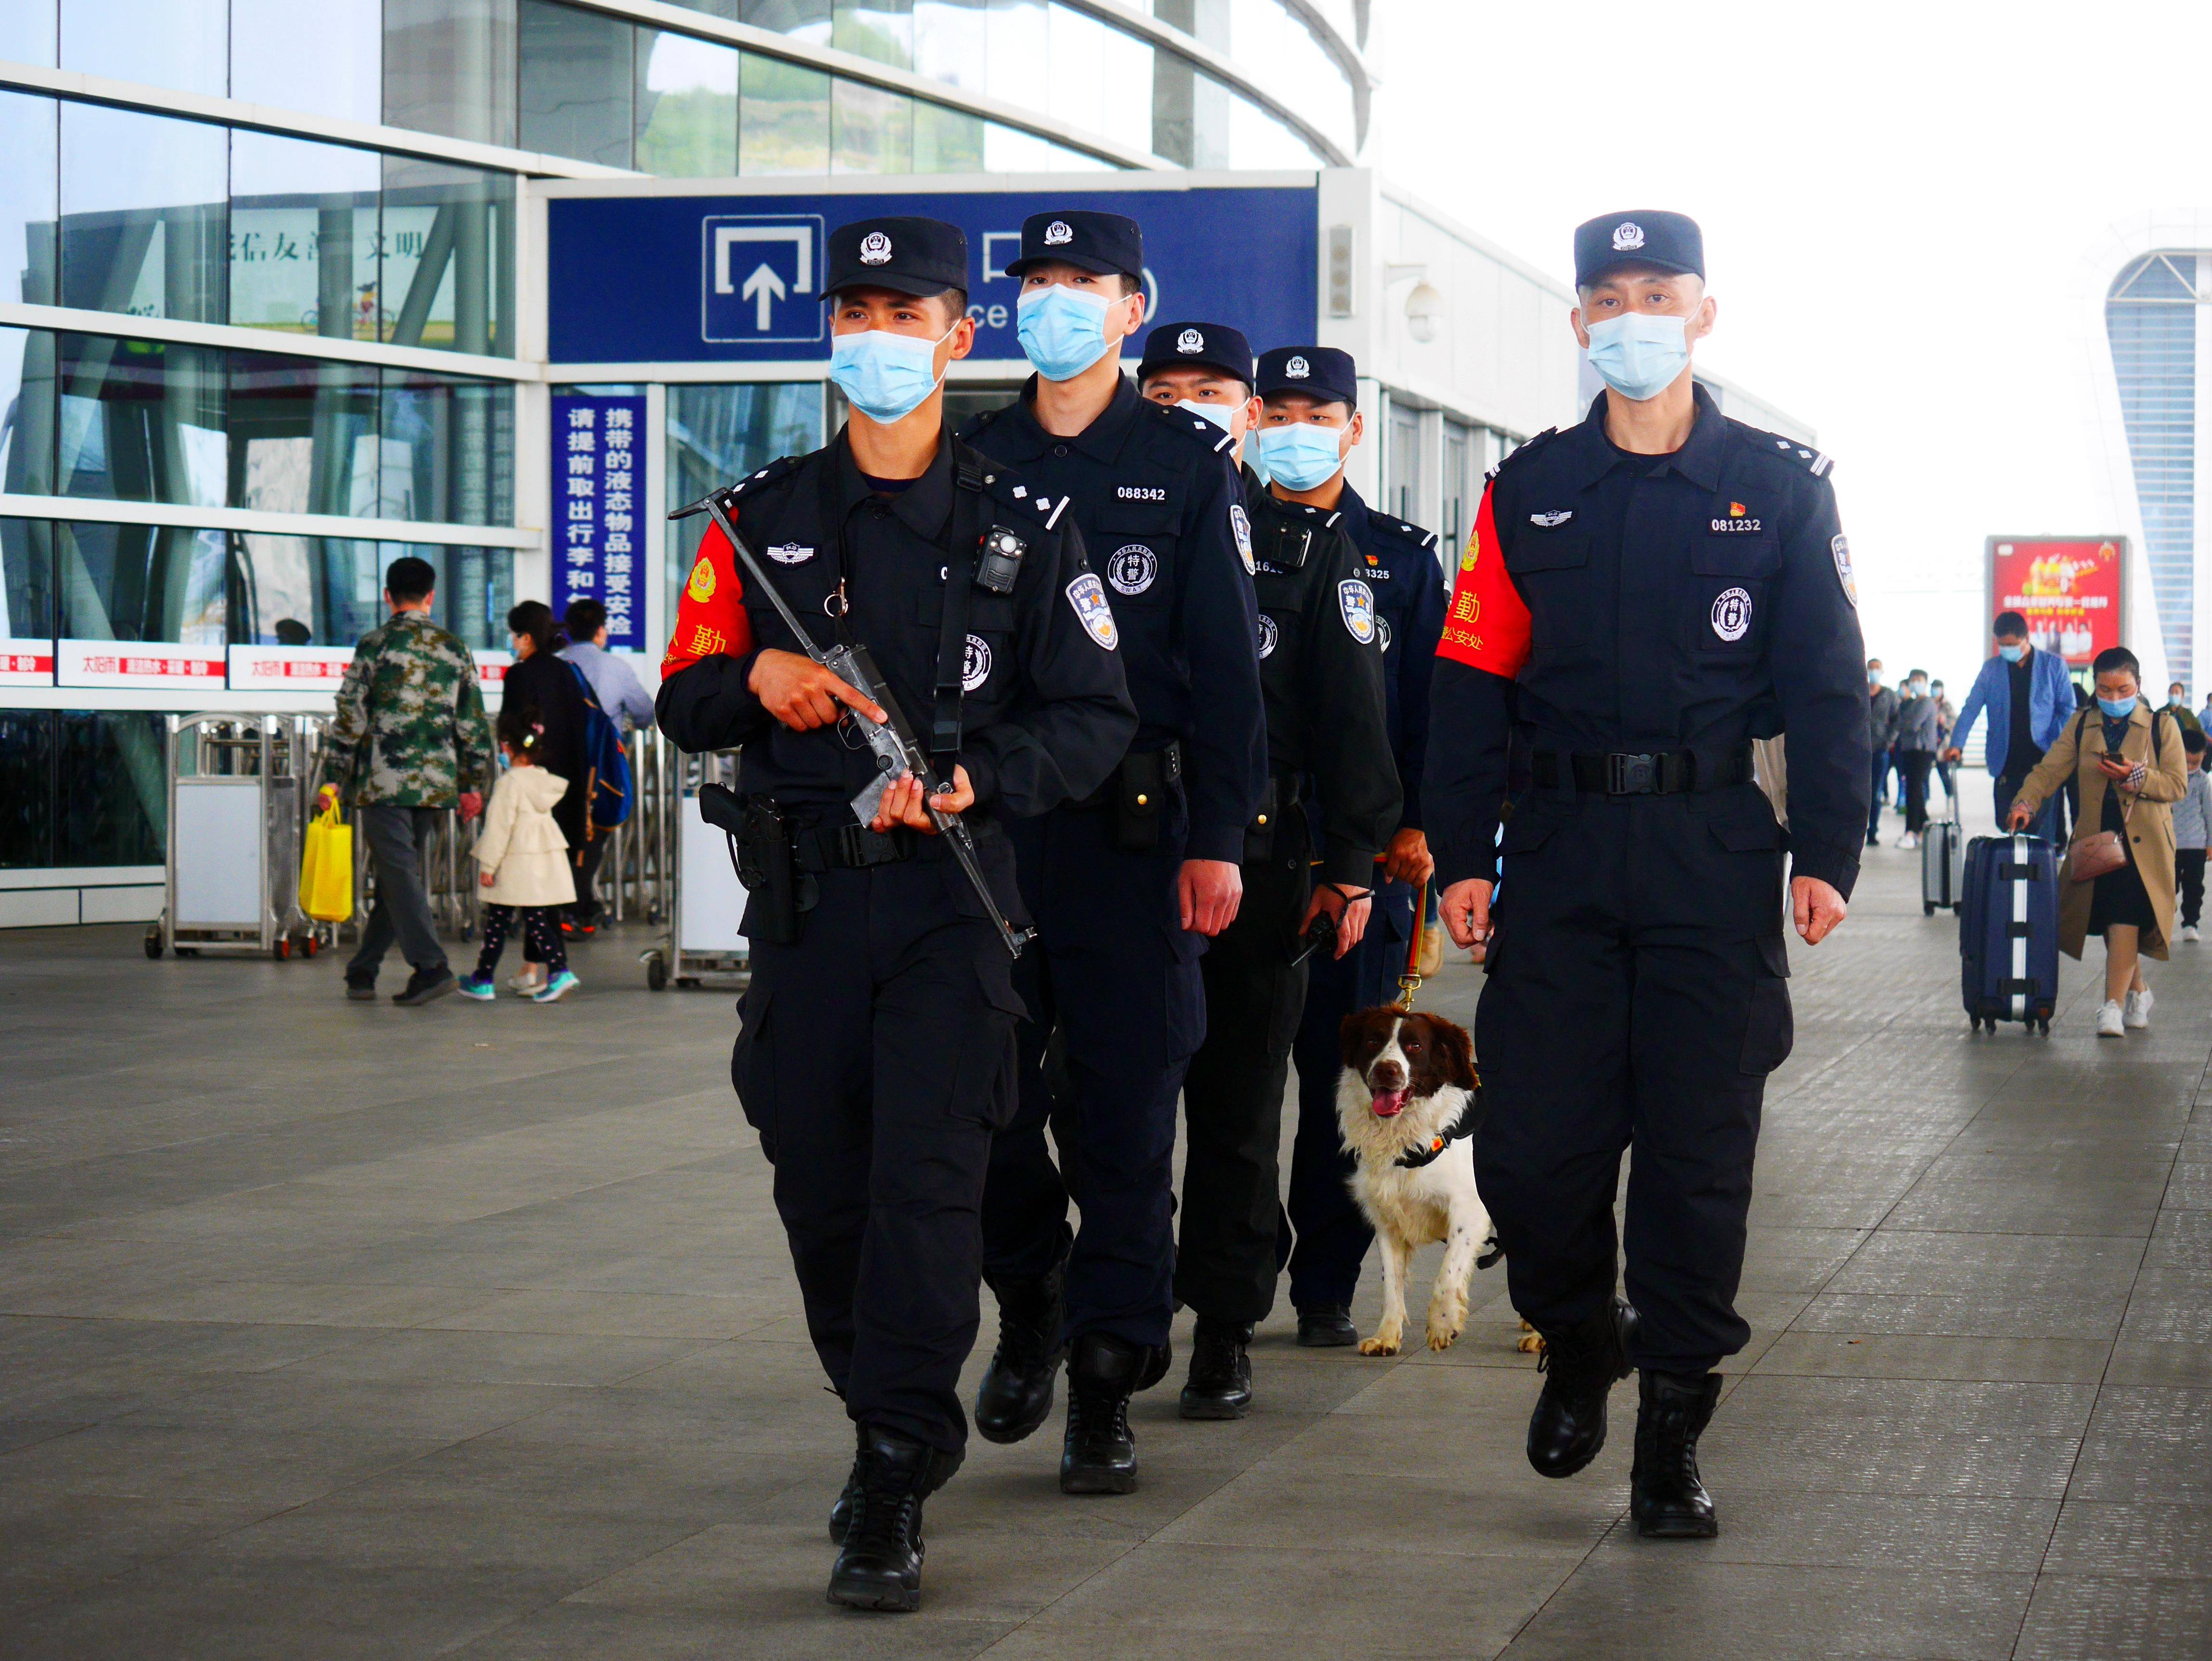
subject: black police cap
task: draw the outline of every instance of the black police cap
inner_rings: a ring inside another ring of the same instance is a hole
[[[1589,287],[1610,271],[1626,266],[1646,266],[1669,272],[1705,276],[1702,233],[1697,222],[1686,216],[1666,210],[1633,210],[1593,218],[1578,227],[1573,237],[1577,288]]]
[[[935,295],[949,289],[965,290],[969,286],[966,237],[957,226],[918,216],[871,218],[837,228],[828,234],[824,295],[833,295],[847,289],[874,287],[918,296]]]
[[[1254,357],[1246,338],[1236,329],[1223,325],[1199,322],[1164,323],[1149,332],[1137,374],[1139,383],[1153,374],[1169,368],[1199,366],[1212,368],[1250,386],[1255,374]]]
[[[1005,267],[1009,275],[1018,277],[1032,264],[1060,261],[1097,274],[1121,273],[1141,281],[1143,265],[1142,233],[1135,221],[1119,215],[1090,210],[1065,210],[1029,216],[1023,223],[1019,258]]]
[[[1304,392],[1322,403],[1340,402],[1357,407],[1357,369],[1352,355],[1340,350],[1312,346],[1277,348],[1260,356],[1255,392],[1263,398],[1280,392]]]

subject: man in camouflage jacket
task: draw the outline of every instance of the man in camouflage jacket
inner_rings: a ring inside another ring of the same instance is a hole
[[[411,1007],[452,992],[456,984],[434,930],[422,873],[422,852],[444,810],[458,806],[464,819],[475,817],[494,776],[493,746],[471,654],[461,642],[430,621],[435,572],[427,562],[410,556],[394,562],[386,574],[386,598],[394,615],[361,640],[337,695],[329,752],[335,780],[324,788],[351,803],[376,869],[376,897],[358,951],[346,969],[347,996],[358,1001],[373,1001],[378,970],[395,936],[414,973],[394,1001]]]

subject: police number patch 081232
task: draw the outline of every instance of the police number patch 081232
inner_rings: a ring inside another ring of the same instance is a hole
[[[1229,512],[1233,537],[1237,549],[1249,573],[1254,573],[1256,569],[1252,544],[1250,522],[1245,508],[1240,504],[1231,504]]]
[[[1096,574],[1085,573],[1068,583],[1066,592],[1080,624],[1095,642],[1109,651],[1118,648],[1118,630],[1100,581]]]
[[[1141,544],[1129,544],[1117,549],[1106,563],[1107,579],[1115,592],[1127,597],[1144,593],[1152,584],[1158,573],[1158,559],[1150,548]]]
[[[1832,538],[1831,551],[1838,579],[1847,600],[1856,610],[1856,596],[1854,572],[1846,537],[1839,532]]]
[[[963,652],[963,691],[973,692],[981,689],[989,679],[994,665],[994,656],[989,644],[979,636],[970,633],[967,637]]]
[[[1749,631],[1753,612],[1753,601],[1747,591],[1741,587],[1731,587],[1722,593],[1714,601],[1711,614],[1711,625],[1717,636],[1723,642],[1732,643],[1741,640]]]
[[[1377,622],[1373,592],[1362,580],[1348,579],[1338,583],[1338,594],[1340,611],[1347,630],[1357,642],[1363,645],[1371,643],[1376,638]]]

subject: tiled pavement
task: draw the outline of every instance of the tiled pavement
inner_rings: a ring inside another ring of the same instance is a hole
[[[1127,1499],[1064,1500],[1054,1489],[1055,1427],[1013,1450],[981,1445],[931,1512],[927,1608],[914,1618],[851,1616],[824,1607],[823,1518],[851,1444],[805,1343],[762,1161],[726,1092],[727,995],[645,992],[624,940],[582,949],[588,996],[558,1007],[362,1007],[340,1001],[334,964],[145,961],[130,929],[0,935],[0,1655],[71,1658],[1109,1656],[2158,1657],[2212,1655],[2212,1250],[2211,944],[2156,969],[2157,1026],[2119,1043],[2089,1036],[2089,976],[2070,963],[2052,1037],[1968,1036],[1948,921],[1921,916],[1911,855],[1882,850],[1843,934],[1795,958],[1798,1048],[1771,1089],[1743,1305],[1755,1328],[1705,1446],[1727,1531],[1713,1544],[1645,1544],[1626,1531],[1628,1388],[1617,1392],[1614,1444],[1580,1480],[1543,1483],[1519,1452],[1534,1380],[1492,1271],[1460,1347],[1388,1361],[1295,1348],[1280,1313],[1255,1348],[1260,1405],[1243,1423],[1184,1425],[1165,1387],[1139,1400],[1145,1487]],[[1430,1006],[1464,1016],[1480,977],[1460,967],[1431,988]]]

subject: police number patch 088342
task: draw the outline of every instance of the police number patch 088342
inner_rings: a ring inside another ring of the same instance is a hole
[[[1741,640],[1750,630],[1753,611],[1753,601],[1747,591],[1741,587],[1731,587],[1722,593],[1714,601],[1711,613],[1711,625],[1715,635],[1724,642],[1733,643]]]
[[[1256,566],[1252,544],[1250,522],[1245,508],[1240,504],[1231,504],[1229,512],[1233,537],[1239,553],[1249,573],[1255,573]]]
[[[1150,588],[1158,575],[1158,559],[1150,548],[1141,544],[1129,544],[1118,548],[1106,563],[1107,580],[1116,593],[1128,597],[1141,594]]]
[[[1109,652],[1118,648],[1118,629],[1099,580],[1095,574],[1085,573],[1068,583],[1066,592],[1080,624],[1094,642]]]
[[[1338,583],[1338,594],[1340,611],[1348,631],[1361,646],[1372,643],[1376,638],[1377,621],[1373,592],[1365,582],[1357,579],[1347,579]]]
[[[1832,538],[1831,548],[1832,558],[1839,581],[1848,601],[1856,610],[1856,596],[1854,571],[1846,537],[1839,532]]]
[[[989,679],[994,665],[994,655],[988,642],[973,634],[967,636],[963,659],[963,691],[973,692],[981,689]]]

